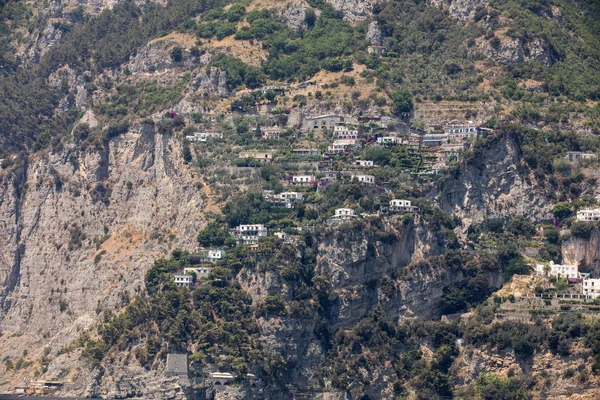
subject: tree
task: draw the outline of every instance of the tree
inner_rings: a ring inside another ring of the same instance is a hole
[[[216,222],[212,221],[199,233],[197,238],[200,244],[204,247],[217,246],[224,246],[231,235]]]
[[[553,207],[552,211],[555,217],[559,219],[562,219],[570,216],[572,213],[571,205],[569,203],[565,202],[559,202]]]
[[[174,47],[171,51],[171,59],[174,63],[178,63],[182,61],[183,59],[183,51],[181,47]]]
[[[409,91],[405,89],[400,90],[396,91],[391,96],[393,104],[393,113],[398,116],[401,116],[407,113],[411,113],[413,111],[414,107],[412,95]]]

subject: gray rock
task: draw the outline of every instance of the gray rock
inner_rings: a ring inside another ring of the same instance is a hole
[[[430,4],[433,6],[447,9],[449,13],[452,17],[462,21],[472,21],[474,18],[476,10],[481,7],[485,7],[489,5],[489,0],[429,0]]]
[[[214,67],[204,69],[195,76],[192,80],[191,87],[197,94],[204,95],[209,95],[213,94],[222,97],[227,97],[231,95],[227,86],[226,72]]]
[[[307,28],[306,20],[306,13],[310,6],[304,1],[300,1],[296,2],[292,2],[281,8],[277,10],[278,15],[284,20],[288,28],[296,30],[305,29]]]
[[[366,36],[367,40],[371,43],[371,45],[377,46],[381,46],[383,43],[383,34],[380,29],[377,21],[373,21],[369,23],[368,30]]]

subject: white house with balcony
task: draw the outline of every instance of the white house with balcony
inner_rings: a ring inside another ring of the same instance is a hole
[[[358,217],[353,209],[347,208],[340,208],[336,209],[333,216],[327,219],[327,224],[332,224],[339,223],[347,221],[352,220]]]
[[[254,224],[250,225],[241,225],[229,231],[235,239],[238,245],[249,245],[258,244],[260,238],[268,236],[268,229],[262,224]]]
[[[191,287],[193,284],[193,277],[192,275],[184,274],[174,274],[174,278],[175,284],[178,287]]]
[[[451,138],[467,138],[476,137],[478,130],[478,126],[470,121],[465,123],[451,123],[443,127],[444,133],[448,134]]]
[[[396,213],[419,213],[420,211],[419,207],[412,206],[410,200],[398,199],[391,199],[389,205],[389,211]]]
[[[586,222],[593,222],[600,221],[600,209],[584,209],[578,211],[576,217],[577,221]]]
[[[351,182],[355,182],[366,186],[374,186],[375,184],[375,177],[372,175],[352,175],[351,178]]]
[[[210,249],[207,254],[209,261],[214,262],[215,262],[222,259],[223,257],[223,250],[219,249]]]
[[[578,269],[578,265],[570,265],[556,264],[551,260],[548,264],[542,264],[538,263],[535,267],[535,271],[536,275],[545,276],[552,276],[566,278],[579,279],[580,275]]]
[[[357,139],[358,137],[358,131],[353,129],[348,128],[345,124],[339,124],[334,127],[333,137],[336,139]]]
[[[310,186],[316,183],[316,177],[312,175],[295,175],[293,176],[292,177],[291,184],[297,186]]]

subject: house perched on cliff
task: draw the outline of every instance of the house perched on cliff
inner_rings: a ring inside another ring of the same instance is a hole
[[[578,211],[576,217],[577,221],[586,222],[595,222],[600,221],[600,209],[584,209]]]
[[[193,277],[192,275],[184,274],[174,274],[173,276],[175,283],[176,287],[189,287],[193,286]]]
[[[345,208],[340,208],[335,210],[335,212],[333,216],[328,218],[327,220],[327,224],[332,225],[330,224],[335,224],[352,220],[358,217],[353,209]]]
[[[453,122],[446,125],[443,128],[445,134],[452,138],[458,138],[462,139],[467,138],[472,138],[477,136],[478,126],[470,121],[469,122],[463,123]]]
[[[389,206],[389,211],[395,213],[419,213],[420,211],[419,207],[412,206],[410,200],[396,199],[391,199]]]
[[[551,261],[546,264],[542,264],[538,263],[535,267],[535,271],[536,275],[545,276],[550,276],[566,278],[579,279],[580,275],[577,265],[570,265],[556,264]]]
[[[316,182],[316,177],[312,175],[294,175],[291,180],[291,184],[295,186],[310,186],[315,184]]]
[[[237,245],[251,245],[258,244],[260,238],[268,236],[268,229],[262,224],[254,224],[252,225],[240,225],[235,228],[230,230],[231,235],[235,238]]]

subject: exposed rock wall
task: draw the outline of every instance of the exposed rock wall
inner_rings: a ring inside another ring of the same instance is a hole
[[[44,346],[52,347],[51,358],[62,347],[69,345],[98,319],[103,308],[119,309],[126,291],[132,296],[142,287],[145,272],[155,259],[165,254],[174,246],[191,249],[196,246],[195,237],[201,225],[202,199],[194,184],[196,179],[183,163],[178,139],[157,134],[152,125],[143,125],[122,136],[111,141],[100,151],[81,153],[69,147],[57,153],[39,154],[14,171],[3,171],[0,177],[0,218],[4,234],[0,236],[0,280],[3,284],[0,300],[4,310],[0,316],[0,355],[17,359],[28,349],[28,359],[39,359]],[[0,366],[0,376],[5,371],[3,362]]]
[[[589,239],[585,239],[572,237],[562,243],[562,255],[564,264],[582,264],[583,269],[586,271],[591,270],[600,271],[600,230],[594,229],[591,234]]]
[[[435,189],[433,194],[440,207],[448,213],[454,213],[462,219],[465,229],[472,223],[478,223],[493,217],[503,217],[507,215],[523,215],[535,221],[552,218],[551,207],[539,189],[532,174],[528,173],[526,168],[522,168],[522,158],[521,149],[515,138],[509,134],[501,134],[496,143],[487,148],[474,159],[463,164],[462,171],[455,176],[448,179]]]

